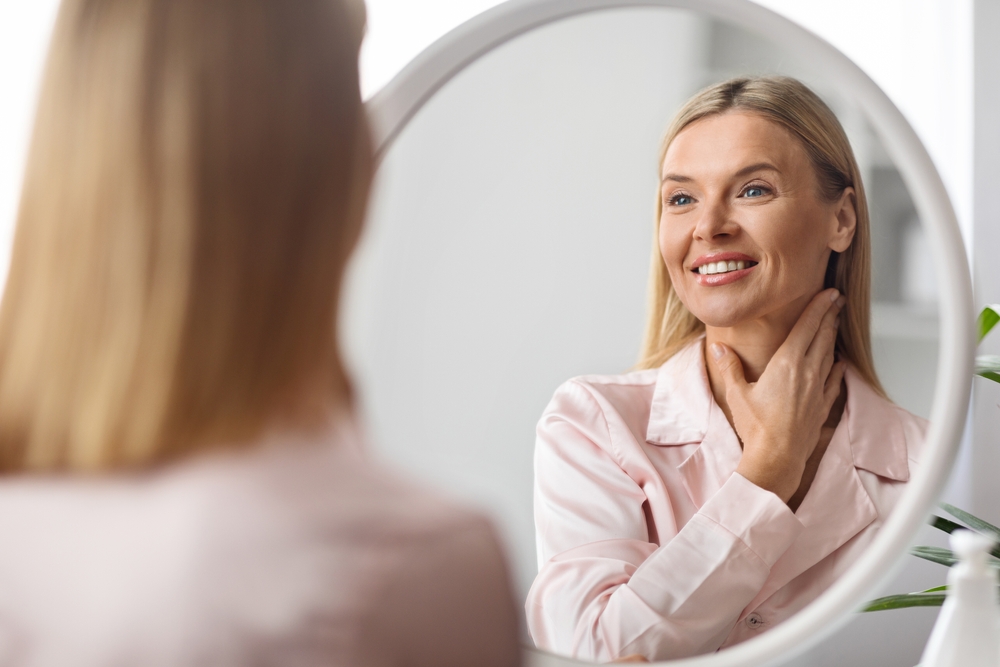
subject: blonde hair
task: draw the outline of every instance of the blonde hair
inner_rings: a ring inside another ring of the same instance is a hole
[[[828,287],[836,287],[847,298],[847,305],[841,314],[837,348],[840,357],[850,362],[861,377],[878,392],[884,394],[874,367],[870,336],[870,220],[862,179],[848,139],[836,116],[820,98],[802,83],[790,77],[734,78],[712,86],[692,97],[676,115],[667,131],[660,150],[659,163],[661,167],[671,143],[682,130],[699,119],[732,111],[753,113],[779,125],[800,139],[815,169],[821,197],[835,202],[849,186],[853,188],[857,225],[853,240],[847,251],[832,254],[827,275]],[[704,332],[704,325],[681,302],[672,286],[658,243],[662,201],[658,190],[649,286],[648,318],[638,368],[656,368]]]
[[[335,321],[342,273],[361,226],[371,175],[371,150],[358,84],[357,55],[364,24],[363,6],[325,0],[63,0],[48,58],[22,193],[9,276],[0,307],[0,470],[100,470],[153,465],[212,445],[250,441],[278,418],[318,424],[333,405],[349,401],[349,387],[337,349]]]

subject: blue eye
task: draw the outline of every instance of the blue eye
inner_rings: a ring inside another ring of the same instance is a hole
[[[748,198],[755,198],[759,197],[764,196],[765,192],[764,188],[758,186],[747,188],[744,192],[744,196]]]
[[[679,194],[674,196],[669,200],[669,204],[675,206],[684,206],[693,203],[693,198],[687,195]]]

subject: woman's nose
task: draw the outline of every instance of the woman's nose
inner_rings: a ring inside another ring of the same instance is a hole
[[[730,210],[723,202],[715,201],[708,201],[699,210],[693,234],[696,239],[708,241],[722,237],[733,235],[739,228],[737,223],[732,219]]]

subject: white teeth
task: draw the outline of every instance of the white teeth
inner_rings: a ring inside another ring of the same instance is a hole
[[[697,270],[700,275],[712,275],[720,273],[726,273],[731,271],[742,270],[746,268],[746,261],[721,261],[717,262],[710,262],[699,266]]]

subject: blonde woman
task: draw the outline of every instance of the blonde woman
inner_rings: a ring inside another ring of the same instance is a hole
[[[59,14],[42,88],[0,318],[0,659],[3,665],[513,665],[519,661],[517,617],[497,539],[488,522],[416,488],[368,461],[351,406],[351,388],[336,343],[337,302],[345,263],[359,235],[372,173],[372,156],[358,84],[357,55],[364,24],[364,6],[340,0],[65,0]]]
[[[660,159],[661,183],[651,275],[651,308],[640,370],[625,375],[577,377],[559,388],[539,423],[536,450],[535,514],[540,570],[526,603],[529,631],[539,647],[590,659],[669,659],[709,652],[755,637],[800,610],[833,583],[869,544],[905,487],[923,438],[926,423],[888,401],[873,368],[869,330],[869,221],[863,185],[848,140],[830,109],[800,82],[787,78],[740,78],[698,92],[680,111],[667,132]]]

